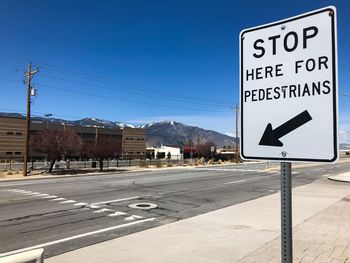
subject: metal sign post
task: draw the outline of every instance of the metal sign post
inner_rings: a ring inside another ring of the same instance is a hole
[[[287,162],[281,162],[281,263],[293,263],[293,253],[292,232],[292,193],[291,176],[292,172],[291,163]]]

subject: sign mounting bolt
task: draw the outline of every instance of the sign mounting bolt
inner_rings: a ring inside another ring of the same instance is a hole
[[[284,25],[282,25],[281,28],[283,30],[285,30],[286,26]]]
[[[330,10],[329,12],[329,16],[331,16],[331,18],[334,14],[333,10]]]
[[[286,157],[287,156],[287,152],[283,151],[284,152],[281,152],[282,157]]]

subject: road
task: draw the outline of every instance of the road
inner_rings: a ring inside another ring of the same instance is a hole
[[[113,174],[6,182],[0,182],[0,253],[8,252],[35,246],[45,246],[45,258],[82,247],[190,217],[274,193],[279,190],[280,183],[278,170],[265,170],[265,163],[251,163],[234,166],[195,168],[185,168],[127,173],[123,172]],[[293,169],[293,187],[309,183],[321,178],[327,180],[325,176],[349,171],[350,162],[338,162],[337,164],[325,165],[300,166]],[[148,202],[158,205],[157,209],[147,210],[141,210],[128,207],[129,203]]]

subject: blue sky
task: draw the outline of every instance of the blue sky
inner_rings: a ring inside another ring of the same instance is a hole
[[[25,111],[26,94],[23,82],[23,73],[26,69],[26,64],[30,61],[41,70],[32,80],[38,91],[38,96],[34,99],[32,110],[35,116],[50,113],[59,118],[75,119],[92,116],[98,118],[135,123],[143,123],[162,120],[174,120],[225,133],[234,131],[234,112],[229,108],[238,103],[239,65],[238,34],[242,29],[282,19],[329,5],[336,5],[338,13],[339,89],[341,93],[349,94],[349,71],[350,55],[349,48],[350,28],[350,1],[202,1],[27,1],[1,0],[0,5],[1,14],[0,19],[1,38],[0,45],[0,111]],[[350,97],[339,96],[339,105],[341,140],[350,142],[350,138],[347,134],[350,130]]]

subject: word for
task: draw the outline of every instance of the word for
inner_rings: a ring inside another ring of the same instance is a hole
[[[271,78],[283,76],[283,64],[277,64],[273,66],[258,67],[246,70],[246,81],[253,80],[257,80],[267,78]],[[294,73],[297,74],[303,71],[311,72],[317,69],[317,70],[328,69],[328,65],[327,64],[328,60],[328,56],[321,56],[316,59],[312,58],[305,60],[299,60],[295,61],[294,66]]]

